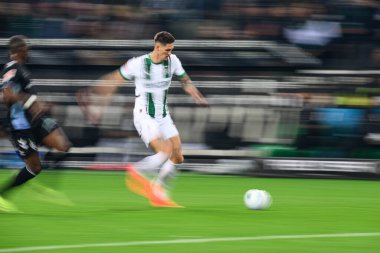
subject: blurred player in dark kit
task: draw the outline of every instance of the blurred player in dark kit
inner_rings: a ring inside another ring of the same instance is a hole
[[[28,86],[30,82],[29,74],[24,65],[28,58],[28,45],[25,37],[20,35],[10,37],[8,45],[10,60],[4,67],[2,74],[2,89],[3,101],[6,105],[8,109],[8,121],[10,133],[10,138],[15,148],[17,153],[26,164],[13,179],[0,190],[0,211],[8,212],[17,211],[16,207],[12,203],[7,200],[9,193],[15,188],[25,183],[39,174],[42,170],[42,166],[38,151],[38,146],[43,145],[50,149],[54,149],[60,152],[56,156],[56,161],[62,160],[70,149],[71,144],[67,137],[54,119],[49,116],[47,105],[38,99],[37,95],[33,94]]]

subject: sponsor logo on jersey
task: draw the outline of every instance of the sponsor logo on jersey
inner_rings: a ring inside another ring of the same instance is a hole
[[[6,82],[10,80],[16,75],[17,69],[12,69],[8,71],[3,75],[3,82]]]
[[[171,81],[169,78],[168,80],[159,82],[145,82],[144,84],[146,88],[168,88],[170,85]]]
[[[37,145],[31,140],[29,140],[29,145],[31,149],[36,150],[38,149]]]
[[[21,138],[17,140],[19,147],[23,149],[23,150],[27,150],[29,147],[27,140]]]

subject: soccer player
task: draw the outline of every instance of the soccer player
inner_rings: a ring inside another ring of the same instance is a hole
[[[169,32],[161,31],[154,36],[154,49],[150,53],[130,59],[117,70],[103,76],[98,81],[98,85],[89,89],[92,94],[103,95],[102,106],[108,105],[113,93],[127,80],[134,80],[135,90],[134,125],[146,146],[152,149],[155,153],[134,164],[127,167],[130,176],[127,180],[128,187],[134,192],[148,197],[152,206],[174,207],[178,206],[167,195],[169,182],[176,172],[175,167],[183,162],[184,158],[182,152],[180,135],[170,115],[167,103],[168,90],[174,75],[178,77],[185,92],[193,98],[198,105],[208,105],[205,98],[193,84],[192,81],[183,68],[181,62],[173,52],[175,39]],[[78,99],[87,117],[94,122],[98,121],[102,115],[101,111],[90,110],[91,106],[86,106],[85,98],[91,96],[80,93]],[[147,183],[144,177],[140,175],[141,169],[148,170],[159,169],[159,173],[154,183]]]
[[[38,150],[38,145],[43,145],[51,149],[55,149],[61,152],[58,156],[57,160],[63,159],[71,146],[70,142],[55,120],[49,117],[46,104],[39,100],[36,95],[32,93],[28,87],[30,81],[29,74],[24,65],[28,57],[28,47],[25,36],[20,35],[10,37],[8,45],[10,60],[5,66],[1,74],[2,78],[2,87],[3,101],[6,105],[8,109],[8,121],[12,143],[18,154],[25,163],[25,167],[6,185],[0,191],[0,211],[11,212],[17,210],[15,206],[7,200],[9,193],[15,188],[25,183],[39,174],[42,168]]]

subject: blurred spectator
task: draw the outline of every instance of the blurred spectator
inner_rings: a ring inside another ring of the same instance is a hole
[[[293,44],[305,50],[321,60],[326,68],[330,67],[346,69],[356,69],[373,67],[369,61],[380,37],[380,5],[379,1],[363,0],[335,0],[331,1],[293,0],[288,1],[234,0],[182,0],[178,1],[158,0],[99,0],[95,1],[77,0],[64,1],[56,0],[50,0],[26,1],[9,1],[0,3],[0,36],[7,37],[17,34],[25,34],[32,38],[72,38],[95,39],[150,39],[150,35],[156,30],[167,30],[177,34],[177,38],[182,39],[264,40]]]
[[[31,4],[27,3],[17,2],[11,3],[3,3],[1,7],[5,15],[2,19],[6,20],[5,21],[5,27],[6,31],[4,34],[5,36],[17,34],[24,34],[27,36],[35,36],[35,31],[39,29],[34,22],[33,14],[33,10]]]
[[[334,39],[342,35],[342,39],[338,43],[347,45],[347,49],[351,50],[350,46],[357,41],[364,42],[368,39],[379,38],[379,13],[380,5],[377,1],[361,0],[308,1],[304,0],[278,1],[240,0],[182,0],[178,1],[158,0],[100,0],[96,1],[74,0],[66,1],[50,0],[26,1],[12,1],[0,3],[0,36],[6,37],[16,34],[23,33],[30,37],[53,38],[62,38],[135,39],[148,39],[153,30],[169,30],[175,32],[179,39],[246,39],[283,41],[283,32],[288,41],[310,49],[322,49]],[[322,54],[317,50],[312,53]],[[358,54],[363,50],[358,49]]]
[[[370,63],[370,68],[376,69],[380,69],[380,47],[376,47],[372,50],[370,60],[371,60]]]
[[[296,141],[296,147],[300,150],[307,150],[311,152],[310,155],[318,157],[349,157],[354,150],[363,147],[366,128],[365,124],[367,111],[364,107],[359,106],[347,101],[338,105],[339,97],[334,97],[329,94],[308,94],[304,97],[305,104],[301,113],[301,125],[299,135]]]

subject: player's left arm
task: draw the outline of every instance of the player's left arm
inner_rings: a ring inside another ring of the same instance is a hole
[[[185,76],[179,77],[179,79],[185,92],[191,96],[198,105],[207,106],[208,106],[208,103],[204,96],[202,94],[193,83],[190,77],[187,74],[183,75]]]
[[[9,106],[18,101],[18,96],[14,91],[12,88],[12,85],[9,84],[5,85],[3,83],[3,86],[1,90],[2,92],[2,99],[5,105]]]
[[[11,81],[6,83],[2,89],[3,93],[3,100],[6,105],[10,106],[15,103],[18,102],[22,104],[23,108],[30,116],[32,122],[39,118],[43,115],[47,113],[49,109],[46,103],[38,99],[37,95],[33,94],[26,93],[16,88],[17,85]]]

